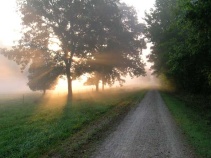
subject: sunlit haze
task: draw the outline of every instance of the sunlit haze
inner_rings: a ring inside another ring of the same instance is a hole
[[[0,3],[0,22],[1,20],[0,29],[0,45],[9,46],[11,46],[13,43],[13,41],[17,40],[20,38],[20,34],[21,24],[20,26],[21,21],[20,16],[17,14],[16,9],[16,1],[14,0],[7,0],[5,1],[1,0]]]
[[[1,20],[0,29],[0,47],[10,47],[15,44],[14,41],[16,41],[20,38],[21,22],[20,16],[17,14],[16,1],[14,0],[0,0],[0,22]],[[23,91],[29,91],[29,88],[27,86],[27,71],[23,73],[20,72],[20,68],[19,68],[14,61],[10,61],[1,55],[0,56],[0,93],[18,92]],[[134,6],[138,14],[139,21],[143,23],[144,12],[148,10],[153,7],[155,0],[138,0],[140,1],[134,0],[121,0],[129,5]],[[154,78],[149,75],[145,79],[142,77],[134,79],[127,78],[127,85],[143,84],[145,83],[150,85],[150,84],[154,83]],[[83,86],[85,79],[83,76],[82,79],[78,81],[73,81],[73,91],[78,91],[82,90],[93,89],[93,87],[89,87]],[[57,87],[55,91],[58,92],[65,92],[67,88],[67,83],[65,79],[60,79]],[[143,51],[144,57],[143,61],[147,61],[146,60],[145,56],[151,52],[149,48]],[[148,63],[147,65],[148,69],[150,66]],[[147,73],[150,74],[150,72]]]
[[[148,1],[144,0],[122,0],[120,1],[124,2],[129,5],[134,6],[138,14],[139,21],[142,22],[143,22],[143,19],[142,19],[145,15],[145,11],[149,11],[150,8],[153,8],[155,1],[156,0],[146,0]]]

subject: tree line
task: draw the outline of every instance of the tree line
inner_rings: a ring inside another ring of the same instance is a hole
[[[132,8],[123,3],[118,0],[18,0],[17,3],[19,12],[22,18],[22,36],[18,43],[10,49],[1,49],[1,53],[9,59],[14,61],[21,66],[22,71],[29,67],[28,86],[33,90],[44,90],[54,88],[60,76],[66,76],[68,87],[68,100],[72,99],[72,81],[78,78],[84,74],[89,74],[86,84],[95,84],[98,90],[99,81],[102,81],[103,86],[107,84],[111,85],[118,81],[121,85],[124,81],[122,77],[130,75],[131,77],[145,75],[144,64],[141,58],[142,49],[146,47],[143,35],[145,26],[138,22],[136,11]],[[54,48],[56,45],[57,49]]]
[[[155,74],[165,76],[178,90],[198,94],[210,94],[211,90],[211,11],[211,0],[156,0],[155,8],[148,13],[146,13],[145,19],[147,27],[145,34],[146,36],[153,45],[151,49],[152,51],[148,59],[154,63],[153,68]]]

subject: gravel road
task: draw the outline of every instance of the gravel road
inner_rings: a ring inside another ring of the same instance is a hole
[[[194,158],[193,153],[188,146],[184,140],[184,137],[180,130],[175,123],[170,113],[166,107],[158,91],[149,91],[144,98],[137,108],[132,110],[128,114],[116,129],[113,133],[111,133],[92,156],[92,158]]]

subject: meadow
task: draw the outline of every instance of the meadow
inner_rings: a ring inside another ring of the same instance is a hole
[[[24,102],[20,94],[6,97],[1,95],[0,100],[0,157],[40,157],[44,155],[48,158],[50,151],[53,151],[53,155],[57,155],[59,152],[63,152],[62,150],[67,147],[69,149],[73,146],[73,151],[80,150],[81,146],[88,143],[92,136],[97,134],[104,126],[107,126],[115,119],[120,115],[130,109],[129,107],[135,106],[144,96],[144,91],[122,91],[110,91],[98,93],[83,93],[74,95],[72,104],[67,104],[66,97],[65,95],[49,94],[43,97],[39,94],[29,94],[24,97]],[[77,139],[77,144],[71,144],[72,142],[71,138],[77,137],[80,139],[77,135],[81,131],[88,134],[87,129],[93,129],[90,135],[83,138],[82,143]],[[61,145],[63,149],[58,149]],[[66,155],[71,153],[62,153]],[[101,124],[102,121],[107,123]]]
[[[196,97],[191,99],[190,98],[186,99],[185,100],[186,95],[180,96],[166,93],[162,93],[162,96],[167,106],[171,112],[175,119],[177,123],[181,128],[185,134],[189,142],[195,150],[199,157],[207,158],[211,158],[211,130],[210,121],[211,112],[209,108],[207,106],[206,112],[203,107],[207,104],[209,104],[210,99],[206,104],[204,100],[201,97],[200,102]]]

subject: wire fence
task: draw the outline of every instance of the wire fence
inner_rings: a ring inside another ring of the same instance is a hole
[[[38,92],[30,92],[28,93],[19,93],[1,94],[0,92],[0,105],[15,104],[33,103],[37,102],[43,95],[42,93]],[[94,88],[88,88],[84,90],[77,90],[73,91],[73,95],[85,95],[92,93],[96,93],[96,89]],[[106,88],[103,92],[101,88],[98,93],[100,92],[101,94],[102,92],[107,93],[108,91],[111,92],[123,92],[127,90],[121,87],[112,87],[114,88],[109,87],[111,88]],[[67,95],[67,92],[59,92],[53,91],[55,92],[47,92],[45,96],[47,95],[53,96],[53,98],[59,98]],[[129,90],[128,88],[127,91]]]
[[[0,94],[0,105],[5,104],[23,103],[27,103],[34,102],[39,99],[42,95],[41,93],[20,93],[16,94]]]

